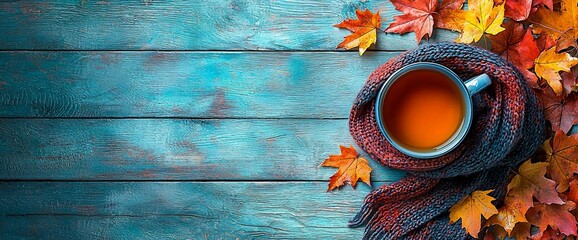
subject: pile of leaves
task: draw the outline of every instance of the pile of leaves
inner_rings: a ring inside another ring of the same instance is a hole
[[[563,239],[567,236],[577,236],[577,216],[576,203],[578,203],[578,180],[574,176],[578,171],[578,134],[568,136],[562,131],[557,131],[554,136],[546,141],[541,149],[544,151],[534,157],[539,161],[526,160],[518,169],[511,169],[514,174],[507,187],[507,194],[500,208],[493,203],[495,199],[487,195],[494,190],[483,191],[479,190],[464,198],[450,209],[450,221],[455,222],[460,219],[463,226],[469,234],[475,237],[483,236],[487,239],[503,239],[507,236],[517,239]]]
[[[507,195],[503,201],[497,201],[489,195],[493,190],[476,191],[465,197],[450,209],[450,219],[452,223],[459,221],[471,236],[492,239],[503,239],[507,237],[518,239],[573,239],[577,236],[578,198],[578,134],[568,136],[570,130],[574,124],[578,124],[578,26],[578,0],[469,0],[466,7],[463,0],[390,0],[402,14],[395,17],[386,29],[381,29],[381,19],[379,12],[373,13],[369,10],[356,10],[357,19],[348,19],[334,26],[352,31],[337,47],[348,49],[358,47],[361,56],[372,44],[377,43],[377,34],[402,34],[414,32],[418,45],[422,39],[429,39],[435,29],[440,28],[460,32],[456,42],[471,44],[491,50],[514,64],[524,75],[543,105],[545,114],[551,128],[551,136],[534,156],[516,169],[511,169],[512,177],[507,187]],[[332,155],[321,165],[340,168],[330,180],[328,192],[348,183],[354,186],[359,179],[368,184],[371,170],[366,160],[360,157],[353,147],[341,147],[342,155]]]

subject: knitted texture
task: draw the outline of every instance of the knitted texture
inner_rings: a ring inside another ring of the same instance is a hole
[[[468,45],[450,43],[427,44],[411,51],[406,52],[380,66],[372,73],[359,93],[351,111],[349,123],[350,131],[357,144],[373,158],[386,166],[407,171],[407,175],[402,179],[392,184],[379,187],[368,194],[359,212],[350,222],[351,227],[366,225],[364,239],[465,239],[469,237],[459,223],[449,224],[449,209],[464,196],[476,190],[496,189],[491,195],[499,199],[503,197],[511,169],[515,169],[518,164],[529,158],[545,139],[545,122],[541,106],[526,83],[522,74],[510,63],[489,51]],[[454,150],[443,156],[431,159],[416,159],[403,154],[390,145],[380,131],[375,119],[374,109],[376,96],[383,83],[397,70],[404,66],[416,62],[434,62],[445,66],[452,70],[465,80],[483,73],[488,74],[492,80],[492,85],[473,97],[474,116],[472,126],[465,140]]]

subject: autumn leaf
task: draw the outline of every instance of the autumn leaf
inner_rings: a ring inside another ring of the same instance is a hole
[[[445,29],[462,32],[465,19],[465,10],[461,10],[462,6],[463,6],[464,0],[442,0],[438,7],[437,14],[433,15],[435,26],[436,28],[440,28]]]
[[[556,45],[556,42],[547,34],[543,33],[534,41],[540,52],[541,52]],[[538,78],[534,72],[526,69],[519,69],[522,73],[526,79],[531,88],[540,88],[539,84],[538,83]],[[528,58],[524,60],[527,61],[532,61],[532,66],[534,66],[534,60],[538,57],[536,56],[532,56],[532,58]],[[531,48],[533,48],[533,44],[531,44]],[[524,37],[526,37],[525,34]]]
[[[531,236],[530,232],[531,228],[530,224],[526,222],[521,222],[515,225],[515,227],[511,234],[508,234],[504,228],[498,225],[495,225],[487,229],[486,236],[485,234],[484,240],[494,240],[501,239],[499,240],[506,239],[507,236],[511,237],[507,239],[526,239],[530,237]]]
[[[578,30],[578,0],[561,0],[561,12],[556,12],[543,8],[541,8],[528,19],[531,21],[534,33],[544,32],[550,35],[553,39],[557,41],[557,50],[559,51],[571,47],[577,48]]]
[[[578,70],[575,66],[574,68],[572,68],[570,72],[561,72],[560,74],[562,81],[563,93],[565,96],[571,94],[569,93],[578,91]]]
[[[492,230],[488,229],[483,239],[484,240],[490,240],[503,239],[501,238],[500,238],[494,235],[493,230],[492,228]]]
[[[405,14],[394,17],[394,22],[391,23],[386,30],[386,32],[393,33],[402,33],[415,32],[418,45],[422,38],[429,39],[432,35],[434,26],[441,28],[447,28],[451,30],[460,30],[460,24],[456,23],[463,23],[463,11],[460,10],[463,4],[464,0],[445,0],[439,4],[437,0],[392,0],[392,2],[397,9]]]
[[[531,235],[531,224],[526,222],[521,222],[517,223],[512,231],[509,235],[509,237],[511,237],[515,239],[526,239],[530,237]]]
[[[543,147],[546,153],[549,164],[547,169],[552,179],[558,183],[557,191],[561,193],[566,191],[568,189],[570,181],[572,180],[574,173],[578,173],[578,135],[568,136],[562,131],[558,130],[551,139],[546,140]]]
[[[553,131],[561,130],[566,133],[571,129],[574,124],[578,124],[578,97],[575,93],[565,97],[561,95],[556,95],[550,87],[546,87],[541,90],[536,92],[536,94],[540,100],[544,108],[545,115],[548,120],[551,124]]]
[[[540,232],[532,236],[534,238],[540,238],[549,225],[553,230],[559,230],[563,234],[568,236],[577,234],[577,224],[576,219],[570,211],[575,209],[575,203],[571,202],[567,202],[562,205],[554,204],[550,204],[536,203],[533,208],[530,209],[526,215],[529,222],[539,228]]]
[[[495,35],[490,35],[489,38],[491,40],[492,46],[491,50],[506,59],[510,61],[520,69],[523,70],[532,68],[534,65],[534,61],[538,56],[540,52],[530,30],[529,29],[525,30],[522,24],[514,21],[510,21],[502,25],[504,26],[505,30]]]
[[[507,198],[504,205],[499,209],[497,214],[492,216],[486,221],[485,225],[487,226],[498,225],[502,227],[510,236],[512,231],[515,227],[517,223],[527,222],[525,215],[525,213],[521,211],[520,207],[516,206],[515,203],[509,203],[513,200]]]
[[[553,0],[506,0],[505,5],[505,16],[512,19],[516,21],[521,21],[526,20],[529,16],[536,8],[542,4],[546,6],[550,9],[553,9]]]
[[[501,25],[504,19],[504,4],[494,7],[492,0],[473,0],[468,2],[469,9],[465,14],[465,21],[462,34],[458,37],[457,42],[465,43],[478,42],[484,33],[494,35],[504,30],[504,29]]]
[[[572,66],[578,64],[578,58],[574,58],[569,54],[564,52],[562,53],[556,53],[555,48],[550,48],[540,54],[538,58],[535,61],[535,71],[538,77],[543,78],[552,88],[557,95],[561,95],[563,93],[563,89],[560,76],[559,71],[570,71]]]
[[[477,237],[481,226],[481,216],[484,216],[486,219],[499,212],[491,202],[495,200],[494,198],[488,195],[494,190],[490,190],[484,191],[478,190],[466,196],[450,208],[450,223],[454,223],[460,219],[462,220],[462,226],[472,237]]]
[[[398,16],[394,16],[394,22],[391,23],[385,31],[391,33],[398,33],[402,34],[414,31],[418,44],[425,35],[426,40],[431,37],[434,25],[434,19],[432,15],[437,9],[438,4],[438,0],[393,0],[391,1],[397,9],[405,14]]]
[[[360,55],[364,55],[363,54],[371,44],[376,43],[377,33],[377,29],[381,28],[381,18],[378,11],[375,15],[369,10],[362,11],[357,8],[356,13],[358,20],[351,19],[347,19],[342,22],[333,26],[350,30],[353,33],[345,37],[344,41],[340,43],[337,47],[340,48],[351,49],[355,47],[359,47],[359,51]]]
[[[556,44],[556,43],[549,35],[545,33],[541,33],[536,40],[536,41],[538,48],[540,51],[541,52],[545,50],[555,46]]]
[[[495,225],[487,229],[487,231],[484,240],[489,240],[506,239],[507,236],[509,240],[524,239],[528,239],[531,235],[530,233],[531,227],[530,223],[524,222],[519,222],[515,227],[509,235],[504,228],[498,225]]]
[[[526,80],[526,81],[530,87],[535,88],[540,88],[539,84],[538,83],[538,79],[534,72],[531,71],[526,69],[519,69]]]
[[[508,192],[507,196],[512,198],[510,204],[514,204],[522,213],[526,213],[529,208],[533,206],[533,196],[540,202],[548,204],[556,203],[557,204],[563,204],[564,202],[558,195],[555,189],[556,183],[552,180],[545,178],[546,171],[549,164],[545,162],[531,163],[531,160],[528,160],[519,167],[518,172],[511,180],[507,187]]]
[[[549,35],[545,33],[541,33],[536,40],[536,44],[540,52],[542,52],[545,50],[555,46],[557,44],[556,43]],[[522,72],[526,78],[530,86],[534,88],[540,88],[539,84],[538,83],[538,78],[535,73],[527,70],[526,71],[522,71]]]
[[[339,168],[338,170],[330,179],[328,190],[329,191],[344,185],[348,183],[355,187],[358,180],[360,180],[370,186],[370,174],[372,170],[369,166],[369,164],[367,160],[359,156],[353,146],[348,147],[340,146],[341,155],[331,155],[320,165],[322,166]]]
[[[487,228],[484,238],[484,240],[490,240],[503,239],[507,237],[508,235],[508,234],[501,226],[497,225],[496,225],[489,228]]]
[[[542,233],[541,240],[562,240],[567,236],[563,234],[562,234],[557,230],[552,229],[551,227],[547,227],[547,229]]]
[[[532,0],[506,0],[505,5],[505,16],[510,18],[516,21],[522,21],[526,19],[529,15],[532,7]]]
[[[578,180],[574,179],[569,183],[569,189],[570,189],[566,195],[567,196],[567,200],[571,201],[575,203],[578,203]]]

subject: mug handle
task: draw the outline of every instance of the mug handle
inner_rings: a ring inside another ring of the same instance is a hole
[[[488,75],[484,73],[478,76],[471,78],[465,82],[465,85],[470,95],[471,96],[477,93],[478,93],[487,87],[491,85],[492,81]]]

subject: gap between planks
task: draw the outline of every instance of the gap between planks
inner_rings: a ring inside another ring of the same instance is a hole
[[[130,119],[138,120],[143,119],[148,120],[148,119],[152,120],[156,119],[161,120],[346,120],[349,118],[343,117],[227,117],[229,116],[221,117],[160,117],[117,117],[113,116],[97,117],[28,117],[10,116],[6,117],[0,116],[0,120],[3,119],[12,119],[16,120],[20,119],[24,120],[37,119],[41,120],[60,119],[83,120],[109,120],[107,119],[116,120],[132,120]]]
[[[207,180],[198,179],[196,180],[179,180],[169,179],[165,180],[161,179],[144,179],[122,180],[114,180],[92,179],[86,179],[88,180],[80,179],[0,179],[0,183],[8,183],[31,182],[56,182],[89,183],[95,182],[100,183],[108,183],[106,182],[114,183],[147,182],[172,183],[182,182],[186,182],[193,183],[197,182],[202,183],[318,183],[329,182],[329,179],[325,180],[308,180],[298,179],[294,180],[280,179],[260,179],[256,180],[238,179]],[[381,184],[393,183],[393,181],[376,181],[371,183],[372,185],[376,184],[383,185]]]
[[[110,49],[106,50],[96,49],[89,49],[85,50],[81,49],[0,49],[0,53],[21,52],[108,52],[112,53],[133,52],[160,52],[169,53],[173,52],[178,53],[180,52],[185,53],[244,53],[242,52],[251,53],[301,53],[305,52],[318,53],[349,53],[358,52],[358,49],[352,50],[306,50],[302,49],[298,50],[277,50],[267,49],[259,50],[241,49],[237,50],[235,49],[225,50],[213,49],[193,50],[189,50],[153,49],[140,50],[130,49],[122,50],[124,49]],[[408,50],[387,50],[369,49],[365,52],[376,52],[397,53],[401,53]],[[415,47],[418,48],[417,44]]]

